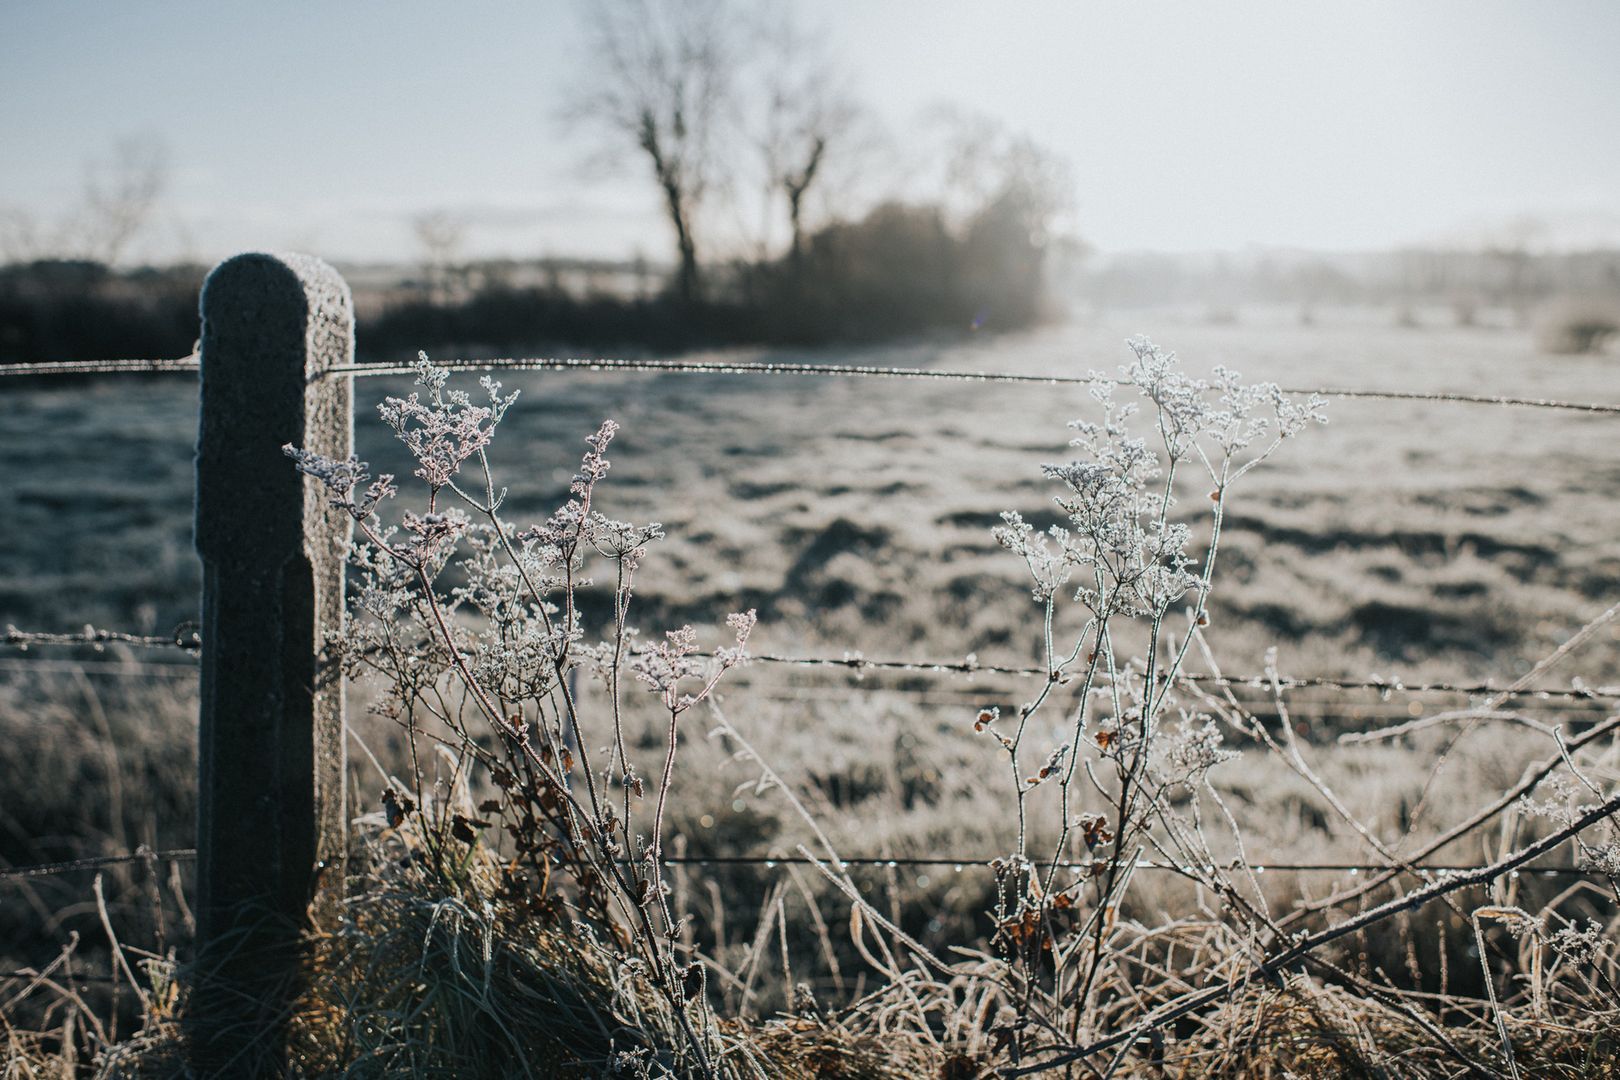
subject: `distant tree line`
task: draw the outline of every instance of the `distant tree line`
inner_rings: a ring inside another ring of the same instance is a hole
[[[99,261],[46,259],[0,266],[0,364],[128,358],[172,358],[190,354],[198,337],[198,293],[205,270],[196,266],[116,271]]]
[[[743,344],[790,345],[866,341],[944,330],[1002,329],[1028,325],[1042,315],[1044,245],[1032,241],[1026,195],[1012,187],[954,229],[938,207],[885,203],[855,222],[827,225],[804,236],[798,253],[760,262],[736,262],[716,268],[705,295],[687,299],[676,288],[640,296],[578,293],[555,281],[524,287],[494,280],[462,296],[403,289],[358,324],[358,343],[364,359],[396,359],[420,348],[477,351],[644,349],[659,351]],[[0,268],[0,363],[187,355],[198,336],[197,294],[205,270],[195,267],[117,271],[94,262],[43,260]]]
[[[505,351],[551,347],[680,349],[741,344],[800,345],[870,341],[935,332],[1008,329],[1029,326],[1046,312],[1043,271],[1047,246],[1030,229],[1031,206],[1026,193],[1014,186],[953,229],[939,207],[883,202],[857,221],[827,225],[802,237],[798,251],[769,261],[738,261],[709,269],[704,294],[690,298],[678,287],[649,296],[575,295],[554,284],[519,287],[495,282],[454,301],[422,294],[397,300],[360,326],[361,349],[390,356],[437,344]]]
[[[687,298],[678,287],[642,295],[578,292],[557,281],[515,286],[497,276],[473,290],[401,289],[359,320],[357,340],[364,359],[397,359],[422,348],[479,351],[642,349],[661,351],[743,344],[790,345],[867,341],[945,330],[1004,329],[1029,325],[1042,315],[1044,246],[1030,224],[1040,211],[1031,192],[1012,184],[955,228],[939,207],[883,202],[858,221],[826,225],[803,236],[796,252],[760,262],[736,261],[714,268],[703,295]],[[189,353],[198,336],[197,295],[205,270],[196,266],[122,271],[84,260],[40,260],[0,267],[0,362],[179,356]]]

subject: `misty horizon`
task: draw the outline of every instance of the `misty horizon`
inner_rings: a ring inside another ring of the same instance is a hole
[[[1103,253],[1369,252],[1414,248],[1562,251],[1620,246],[1620,150],[1605,138],[1620,81],[1608,59],[1620,51],[1620,12],[1599,3],[1562,6],[1550,16],[1511,4],[1361,5],[1353,11],[1254,3],[1213,13],[1183,3],[1125,12],[1039,3],[993,14],[968,4],[792,5],[758,8],[795,19],[863,108],[865,149],[817,220],[851,220],[883,198],[922,203],[940,198],[931,121],[947,106],[1040,146],[1067,167],[1069,205],[1053,232]],[[0,50],[0,141],[10,149],[0,188],[0,212],[14,241],[25,227],[39,251],[72,215],[88,175],[105,173],[119,140],[144,139],[164,154],[164,187],[150,220],[120,262],[210,261],[245,248],[304,249],[350,264],[419,262],[418,219],[438,213],[456,221],[461,258],[596,258],[670,263],[672,239],[655,191],[635,159],[609,164],[602,139],[586,125],[563,123],[568,88],[591,76],[594,62],[581,7],[486,4],[483,17],[448,25],[430,5],[285,11],[182,3],[138,11],[73,2],[6,10]],[[709,259],[782,243],[758,229],[747,192],[733,192],[736,204],[707,223]]]

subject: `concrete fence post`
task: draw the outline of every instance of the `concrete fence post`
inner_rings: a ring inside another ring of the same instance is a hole
[[[205,1075],[281,1075],[286,1071],[284,1011],[301,984],[300,932],[331,909],[343,886],[347,846],[342,676],[325,650],[325,636],[341,625],[350,519],[328,507],[323,490],[295,470],[281,450],[287,442],[342,459],[352,447],[352,376],[322,373],[354,360],[353,304],[347,285],[333,269],[317,259],[295,255],[243,254],[213,269],[202,290],[201,391],[196,470],[195,542],[203,564],[199,761],[198,966],[191,1010],[194,1062]]]

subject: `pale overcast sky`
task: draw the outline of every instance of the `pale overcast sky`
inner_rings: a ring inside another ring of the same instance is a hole
[[[1508,3],[1503,0],[1117,3],[932,0],[799,0],[788,5],[802,23],[822,28],[864,100],[900,140],[921,109],[944,100],[995,116],[1067,157],[1073,166],[1076,231],[1103,250],[1210,250],[1262,245],[1355,250],[1470,236],[1528,214],[1551,220],[1566,243],[1620,241],[1620,5],[1610,0]],[[616,179],[583,168],[590,148],[556,121],[568,87],[591,71],[578,6],[561,2],[241,2],[237,0],[0,0],[0,209],[48,222],[69,211],[87,165],[127,134],[157,134],[169,145],[174,170],[160,221],[137,246],[139,256],[211,259],[242,249],[291,246],[338,259],[407,259],[416,252],[408,220],[421,211],[446,207],[470,219],[473,253],[665,255],[670,246],[653,188],[634,172]]]

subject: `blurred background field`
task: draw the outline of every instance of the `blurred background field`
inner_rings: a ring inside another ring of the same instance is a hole
[[[1002,508],[1053,521],[1040,462],[1068,460],[1066,424],[1091,406],[1083,387],[720,375],[505,373],[524,393],[503,426],[494,461],[513,521],[539,520],[562,496],[586,436],[603,417],[621,422],[603,512],[666,525],[640,577],[638,626],[646,636],[691,620],[711,635],[725,611],[758,608],[757,652],[1020,666],[1038,662],[1039,622],[1018,562],[989,536]],[[1283,674],[1419,681],[1511,680],[1611,601],[1620,555],[1612,418],[1552,411],[1416,402],[1334,400],[1329,427],[1299,439],[1234,491],[1209,633],[1223,671],[1254,674],[1273,645]],[[906,925],[935,946],[973,935],[991,884],[981,863],[1008,845],[1010,823],[998,811],[999,760],[971,730],[979,706],[1013,708],[1033,691],[1020,677],[753,666],[729,682],[720,708],[815,810],[845,855],[963,858],[967,866],[864,870]],[[0,549],[0,623],[73,632],[83,621],[159,634],[195,615],[198,583],[188,515],[196,385],[184,377],[9,385],[4,451],[14,481]],[[36,649],[0,660],[0,789],[31,792],[0,816],[0,857],[13,864],[192,842],[195,668],[177,651],[141,652]],[[1368,310],[1342,309],[1302,327],[1290,311],[1260,309],[1214,325],[1194,311],[1139,311],[1021,333],[858,349],[693,354],[742,361],[790,360],[1067,375],[1116,366],[1127,334],[1147,328],[1198,372],[1220,363],[1286,385],[1409,389],[1620,401],[1612,356],[1541,354],[1519,329],[1401,327]],[[1467,697],[1308,689],[1289,694],[1294,721],[1347,806],[1375,827],[1429,837],[1517,779],[1542,747],[1513,725],[1486,724],[1465,739],[1429,788],[1446,728],[1365,746],[1336,746],[1335,737],[1464,706]],[[736,791],[754,776],[722,740],[703,740],[701,717],[689,728],[672,831],[676,848],[692,855],[791,855],[808,834],[777,797]],[[1220,777],[1257,861],[1360,861],[1367,852],[1311,787],[1263,755]],[[46,882],[8,883],[7,964],[38,963],[71,928],[93,942],[97,926],[80,874]],[[744,954],[757,927],[726,925],[722,896],[753,896],[798,874],[813,895],[825,891],[804,868],[689,868],[689,903],[711,920],[703,931]],[[357,379],[357,450],[381,469],[406,470],[372,406],[408,379]],[[140,865],[120,870],[114,898],[139,934],[155,933],[150,877]],[[387,770],[402,762],[399,732],[366,715],[367,686],[359,684],[352,713],[359,738]],[[1522,713],[1573,732],[1605,714],[1597,703],[1550,699],[1523,703]],[[1618,638],[1607,629],[1557,674],[1611,683]],[[1344,873],[1268,878],[1276,900],[1326,893]],[[355,813],[371,812],[383,779],[355,744]],[[1190,903],[1168,879],[1136,893],[1142,904]],[[165,868],[161,886],[171,934],[185,923]],[[1459,844],[1436,857],[1470,863],[1490,853]],[[659,718],[647,708],[645,751],[659,747]],[[1203,492],[1182,493],[1193,516]]]
[[[503,382],[524,392],[508,423],[500,477],[518,518],[546,513],[565,488],[583,439],[603,417],[620,421],[610,513],[665,522],[669,535],[642,579],[647,618],[712,620],[722,608],[758,606],[769,651],[825,647],[914,655],[977,653],[987,662],[1031,660],[1030,612],[1019,601],[1019,568],[988,535],[1003,508],[1046,522],[1053,513],[1039,463],[1069,459],[1067,424],[1090,406],[1085,388],[726,375],[504,373]],[[1219,604],[1225,663],[1244,668],[1272,642],[1295,674],[1354,674],[1397,669],[1410,678],[1475,677],[1516,669],[1557,641],[1608,593],[1620,568],[1620,550],[1605,496],[1618,477],[1607,453],[1613,420],[1574,413],[1415,402],[1337,400],[1329,428],[1254,475],[1234,506]],[[28,629],[74,630],[84,621],[153,633],[195,616],[198,585],[189,514],[196,399],[193,379],[167,377],[8,386],[4,449],[13,482],[0,567],[0,619]],[[1302,328],[1281,316],[1213,326],[1167,312],[1136,312],[1016,334],[871,348],[690,354],[748,362],[780,360],[1071,375],[1118,366],[1125,336],[1144,329],[1198,372],[1220,364],[1286,385],[1472,392],[1599,401],[1620,399],[1620,377],[1606,355],[1544,355],[1512,329],[1401,329],[1352,312]],[[357,452],[380,468],[404,471],[373,410],[384,393],[403,393],[409,380],[371,377],[357,381]]]

